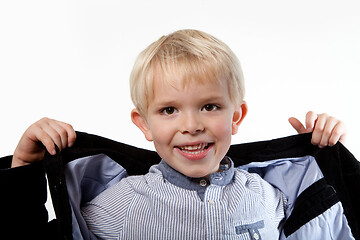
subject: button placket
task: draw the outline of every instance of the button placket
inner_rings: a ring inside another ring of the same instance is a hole
[[[201,179],[199,183],[201,185],[199,186],[205,187],[207,185],[207,181],[205,179]]]

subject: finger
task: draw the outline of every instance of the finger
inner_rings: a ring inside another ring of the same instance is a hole
[[[305,123],[307,132],[312,132],[314,129],[315,123],[316,125],[316,121],[318,117],[318,116],[315,112],[311,111],[309,111],[306,115]]]
[[[320,145],[322,137],[323,130],[325,126],[328,115],[326,114],[319,114],[317,118],[315,124],[313,128],[314,128],[312,136],[311,143],[315,145]]]
[[[61,149],[63,149],[67,147],[67,146],[71,146],[74,143],[76,136],[75,132],[71,126],[72,125],[66,124],[66,123],[54,120],[54,121],[49,122],[50,127],[54,129],[57,133],[60,138],[61,142]],[[74,136],[75,134],[75,138]]]
[[[50,154],[55,155],[56,153],[55,144],[50,135],[46,132],[40,129],[40,127],[39,126],[40,131],[36,131],[35,134],[35,142],[39,142],[39,140],[42,144]]]
[[[323,148],[323,147],[327,146],[331,146],[333,145],[339,140],[340,136],[333,136],[334,131],[333,133],[333,131],[335,127],[338,122],[338,120],[332,117],[327,117],[322,133],[321,139],[319,145],[319,147]],[[333,137],[337,140],[332,144],[329,140]]]
[[[34,133],[37,135],[31,137],[32,141],[36,142],[40,141],[45,147],[48,152],[52,154],[56,154],[55,145],[61,150],[62,150],[68,146],[72,146],[76,138],[76,134],[74,130],[70,124],[47,118],[42,118],[31,127],[29,133]]]
[[[67,142],[68,142],[67,146],[69,147],[73,146],[74,142],[75,144],[76,138],[76,133],[74,129],[70,124],[62,122],[58,122],[58,124],[64,128],[67,134]]]
[[[339,134],[341,135],[339,141],[343,144],[347,143],[346,142],[347,132],[346,126],[344,122],[340,121]]]
[[[54,124],[50,125],[51,124],[45,124],[47,125],[42,125],[42,130],[49,135],[51,139],[61,151],[64,147],[63,146],[63,144],[66,144],[66,141],[63,140],[61,136],[58,132],[54,126]]]
[[[292,117],[288,119],[289,122],[292,126],[299,134],[307,132],[306,131],[306,130],[302,123],[296,118]]]
[[[64,148],[63,145],[64,140],[61,138],[65,138],[61,136],[62,132],[60,130],[60,134],[58,130],[59,128],[56,123],[56,120],[50,119],[45,117],[41,119],[37,122],[35,124],[40,127],[41,131],[42,131],[46,132],[57,147],[61,150]]]
[[[336,144],[339,141],[344,144],[346,139],[346,131],[345,124],[341,121],[337,121],[337,122],[332,131],[332,133],[329,140],[329,145],[332,146]]]

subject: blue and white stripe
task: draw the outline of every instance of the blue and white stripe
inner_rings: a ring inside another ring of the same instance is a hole
[[[196,182],[180,174],[177,181],[167,179],[167,174],[178,175],[162,161],[160,164],[152,167],[147,175],[141,176],[133,176],[122,179],[119,183],[106,190],[82,208],[82,212],[90,230],[100,239],[256,239],[253,234],[258,234],[259,239],[279,239],[279,233],[278,226],[285,216],[286,200],[283,194],[258,176],[239,169],[233,169],[232,162],[230,168],[224,172],[225,179],[230,179],[225,185],[213,180],[206,186],[201,186]],[[201,187],[205,187],[205,194],[199,195]],[[176,184],[187,181],[187,185]],[[165,173],[164,169],[171,172]],[[234,172],[229,175],[229,171]]]

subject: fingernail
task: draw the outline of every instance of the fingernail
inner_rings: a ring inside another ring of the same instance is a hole
[[[54,155],[56,155],[56,150],[52,150],[51,154]]]

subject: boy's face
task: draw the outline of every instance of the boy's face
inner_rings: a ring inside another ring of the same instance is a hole
[[[200,84],[195,82],[190,84],[184,89],[179,82],[171,85],[165,81],[159,80],[155,80],[154,87],[154,98],[149,102],[147,115],[144,119],[135,108],[132,112],[132,120],[143,132],[148,141],[153,141],[158,154],[166,163],[179,172],[190,177],[203,177],[218,171],[220,162],[224,157],[228,150],[231,143],[231,136],[236,133],[239,125],[247,111],[247,107],[245,103],[237,107],[233,104],[229,97],[228,89],[226,84],[220,85],[216,83],[212,83]]]

